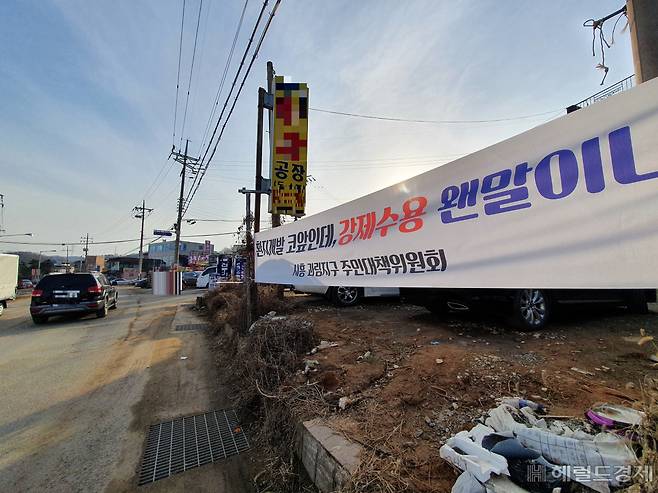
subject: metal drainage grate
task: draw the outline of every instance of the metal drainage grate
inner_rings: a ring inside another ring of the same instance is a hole
[[[184,417],[150,426],[139,478],[138,485],[144,485],[199,466],[237,455],[249,449],[249,443],[240,425],[235,410],[221,410],[193,416]]]
[[[204,330],[208,328],[208,324],[178,324],[175,328],[176,331],[185,331],[200,330]]]

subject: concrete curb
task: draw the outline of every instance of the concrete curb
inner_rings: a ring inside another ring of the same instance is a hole
[[[363,449],[361,445],[351,442],[325,424],[318,418],[299,424],[296,452],[315,486],[323,493],[327,493],[339,490],[347,484],[360,465]]]

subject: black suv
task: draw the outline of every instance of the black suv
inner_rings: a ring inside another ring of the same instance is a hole
[[[109,309],[113,309],[117,307],[118,294],[116,288],[111,286],[104,274],[94,273],[68,273],[64,274],[50,274],[41,279],[32,292],[30,311],[34,324],[40,324],[46,322],[50,316],[78,313],[83,314],[95,313],[98,318],[106,317]]]

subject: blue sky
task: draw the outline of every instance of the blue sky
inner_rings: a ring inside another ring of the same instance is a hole
[[[416,119],[462,120],[506,118],[554,111],[539,117],[489,124],[432,125],[364,120],[311,112],[309,132],[309,172],[317,181],[309,185],[307,210],[312,214],[389,185],[516,134],[559,115],[561,109],[600,90],[601,72],[594,68],[600,59],[591,55],[592,30],[581,27],[584,19],[601,17],[621,7],[623,0],[524,2],[519,0],[423,1],[369,0],[353,1],[283,0],[209,171],[187,217],[240,220],[245,200],[235,191],[242,186],[253,187],[257,88],[265,83],[265,62],[272,59],[277,73],[309,84],[311,107]],[[129,212],[144,199],[156,210],[147,220],[147,230],[170,227],[175,219],[178,172],[166,159],[171,149],[182,0],[55,1],[39,0],[10,0],[0,3],[0,104],[1,174],[0,193],[5,195],[5,227],[7,233],[34,232],[33,242],[75,242],[88,231],[97,242],[138,237],[139,222]],[[204,0],[184,138],[190,138],[193,154],[198,152],[244,0]],[[176,144],[180,134],[199,0],[186,0],[186,6]],[[633,73],[630,38],[621,21],[612,48],[605,52],[611,84]],[[231,80],[262,2],[250,0],[229,75]],[[182,230],[187,235],[233,231],[239,223],[197,223]],[[92,246],[90,253],[126,253],[137,246],[136,242],[115,246]],[[48,248],[0,244],[0,250]],[[220,247],[230,244],[231,236],[212,239]]]

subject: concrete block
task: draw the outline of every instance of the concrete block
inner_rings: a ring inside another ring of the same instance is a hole
[[[335,492],[348,483],[349,479],[356,471],[360,463],[360,459],[363,449],[359,444],[350,441],[329,427],[320,418],[300,423],[297,441],[297,453],[310,477],[318,489],[323,493]]]

